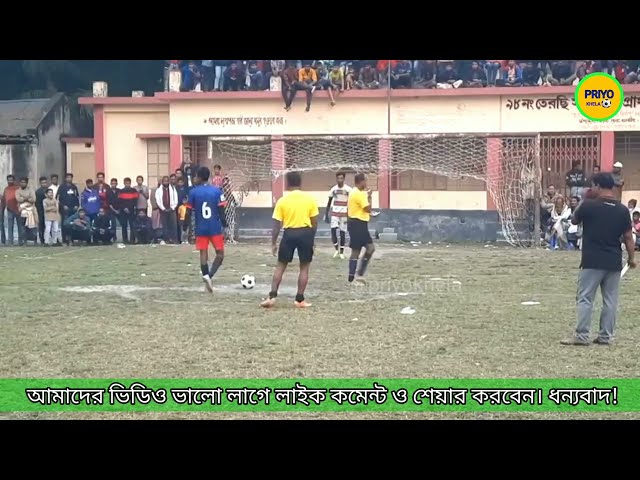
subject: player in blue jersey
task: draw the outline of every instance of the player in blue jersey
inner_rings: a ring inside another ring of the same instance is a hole
[[[222,263],[224,258],[224,229],[227,225],[225,213],[226,201],[221,189],[208,183],[210,176],[210,170],[206,167],[199,167],[193,180],[195,186],[189,193],[188,204],[195,219],[195,245],[200,254],[201,271],[207,290],[213,293],[212,279]],[[208,252],[209,244],[213,245],[216,255],[214,260],[210,266]]]

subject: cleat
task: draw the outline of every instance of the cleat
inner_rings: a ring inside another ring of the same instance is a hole
[[[268,299],[263,299],[263,300],[260,304],[261,307],[266,308],[274,307],[276,300],[275,298],[266,298]]]
[[[341,253],[339,256],[341,260],[344,260],[345,258],[344,254]]]
[[[208,293],[213,293],[213,289],[211,277],[208,275],[206,275],[202,277],[205,284],[206,291],[210,292]]]
[[[296,301],[294,301],[294,306],[297,308],[307,308],[312,306],[312,304],[305,301],[300,302]]]
[[[339,255],[339,251],[336,250],[333,256],[333,258],[337,258]]]

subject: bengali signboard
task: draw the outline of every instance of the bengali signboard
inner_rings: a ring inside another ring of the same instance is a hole
[[[615,117],[607,121],[597,122],[586,119],[579,111],[572,95],[555,95],[557,96],[541,97],[523,96],[503,97],[501,103],[501,132],[561,132],[584,131],[609,131],[622,130],[629,131],[640,130],[640,95],[630,95],[626,96],[621,110]]]

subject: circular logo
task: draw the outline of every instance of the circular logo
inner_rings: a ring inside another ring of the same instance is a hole
[[[610,119],[617,115],[623,105],[624,97],[623,89],[617,79],[603,72],[595,72],[584,77],[577,86],[575,92],[575,103],[580,113],[586,118],[593,121],[605,121]]]

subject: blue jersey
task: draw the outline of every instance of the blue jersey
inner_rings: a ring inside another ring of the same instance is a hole
[[[207,237],[222,234],[224,230],[219,216],[218,207],[225,206],[226,202],[222,190],[217,187],[210,185],[200,185],[190,190],[188,203],[192,210],[195,220],[195,237],[203,236]]]

